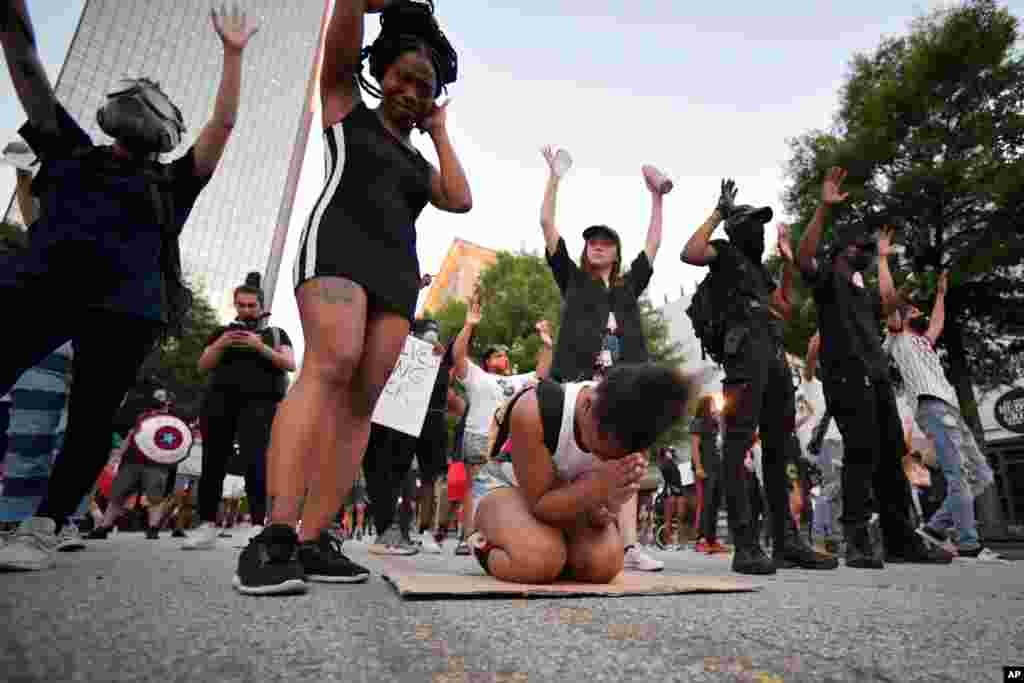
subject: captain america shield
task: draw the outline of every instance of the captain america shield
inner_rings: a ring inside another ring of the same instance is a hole
[[[134,437],[135,446],[146,458],[157,464],[164,465],[175,465],[187,458],[193,443],[192,431],[184,421],[172,415],[164,414],[146,417],[138,427]]]

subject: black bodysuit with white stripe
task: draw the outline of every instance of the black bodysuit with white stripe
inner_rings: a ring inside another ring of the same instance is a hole
[[[344,277],[364,286],[371,306],[413,318],[419,291],[420,272],[416,250],[416,220],[430,199],[431,165],[417,152],[407,147],[385,128],[377,113],[360,102],[343,120],[324,130],[326,182],[303,231],[293,273],[294,288],[311,278],[325,276]]]

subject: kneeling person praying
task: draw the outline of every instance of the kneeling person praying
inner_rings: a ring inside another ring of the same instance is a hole
[[[616,514],[621,505],[636,493],[647,470],[646,459],[637,453],[648,449],[658,436],[684,415],[695,382],[672,368],[648,364],[614,366],[600,383],[586,382],[561,385],[546,380],[517,394],[506,415],[512,459],[494,458],[473,477],[473,492],[478,501],[475,517],[476,531],[468,542],[486,573],[502,580],[521,583],[549,583],[561,578],[584,582],[609,583],[623,570],[624,546]]]

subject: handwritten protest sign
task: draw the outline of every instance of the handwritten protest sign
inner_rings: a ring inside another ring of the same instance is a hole
[[[390,428],[418,438],[424,424],[430,398],[440,366],[441,357],[434,354],[432,345],[409,335],[396,365],[381,395],[372,418],[373,423]]]

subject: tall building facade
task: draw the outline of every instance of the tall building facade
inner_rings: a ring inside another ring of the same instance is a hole
[[[470,298],[474,291],[478,278],[483,271],[497,262],[497,251],[460,239],[455,238],[437,274],[433,276],[433,280],[422,306],[423,311],[437,311],[452,299],[465,302]]]
[[[202,288],[222,319],[233,318],[231,290],[243,281],[247,271],[264,273],[264,289],[269,299],[274,293],[311,122],[311,105],[329,0],[293,2],[274,0],[247,0],[242,7],[262,25],[244,53],[241,100],[238,121],[217,172],[195,206],[181,238],[184,271]],[[222,45],[210,22],[210,0],[87,0],[56,86],[57,97],[97,144],[109,144],[109,138],[99,130],[95,115],[110,88],[121,78],[145,76],[157,81],[181,110],[188,128],[183,144],[163,161],[169,161],[185,153],[212,114],[222,69]],[[22,222],[12,202],[7,216],[14,221]]]

